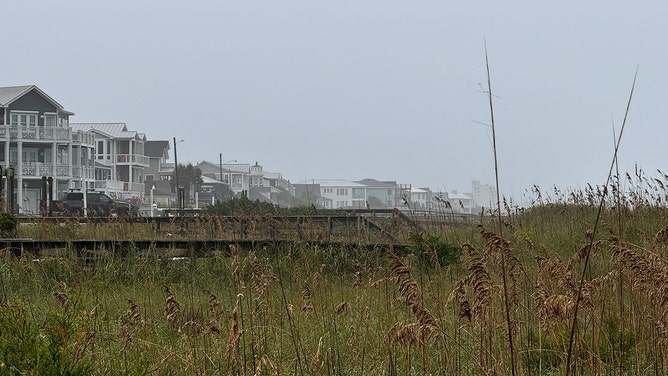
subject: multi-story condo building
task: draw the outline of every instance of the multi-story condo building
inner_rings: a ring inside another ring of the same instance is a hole
[[[5,206],[19,213],[38,213],[42,194],[42,177],[49,177],[53,179],[52,189],[55,198],[60,197],[63,193],[72,188],[82,187],[86,182],[94,178],[93,144],[94,136],[85,130],[73,130],[68,122],[73,114],[35,85],[26,86],[0,87],[0,164],[4,169],[13,168],[16,186],[15,197],[9,197],[5,194]],[[3,179],[3,188],[7,179]]]
[[[327,180],[321,179],[316,179],[302,183],[314,186],[319,186],[320,190],[320,196],[317,206],[327,209],[358,208],[365,208],[367,195],[366,192],[366,186],[362,184],[350,181],[338,179]]]
[[[95,189],[104,192],[113,197],[120,199],[138,199],[144,196],[144,169],[149,167],[149,159],[144,153],[144,146],[147,137],[142,133],[135,131],[130,131],[125,123],[72,123],[72,129],[77,131],[90,132],[94,133],[95,143]]]
[[[496,190],[495,186],[487,184],[482,184],[477,180],[472,180],[472,188],[473,204],[477,211],[484,210],[492,210],[496,208],[497,199],[496,198]]]

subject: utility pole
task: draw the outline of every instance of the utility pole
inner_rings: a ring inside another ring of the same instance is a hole
[[[179,185],[178,169],[177,148],[177,144],[175,136],[173,139],[174,149],[175,171],[175,181],[177,197],[178,209],[182,209],[181,205],[181,201]]]
[[[219,167],[220,171],[220,176],[221,188],[220,187],[221,200],[220,200],[222,203],[224,196],[223,198],[223,193],[225,192],[222,187],[223,179],[223,155],[224,154],[220,153]]]

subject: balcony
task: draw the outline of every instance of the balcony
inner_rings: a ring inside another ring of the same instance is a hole
[[[49,176],[53,176],[53,164],[35,163],[23,163],[21,173],[22,177],[36,177]]]
[[[149,158],[143,155],[137,154],[116,154],[116,163],[118,164],[133,165],[137,165],[145,167],[149,167]]]
[[[75,131],[77,132],[72,132],[72,142],[76,144],[83,145],[87,145],[91,146],[95,145],[95,136],[93,133],[80,131]]]
[[[7,140],[18,141],[24,140],[33,141],[47,141],[51,142],[56,141],[71,141],[71,128],[38,126],[9,126],[5,125],[0,127],[0,141],[9,141]]]
[[[24,162],[20,172],[22,177],[27,178],[40,178],[43,176],[47,176],[62,178],[66,178],[70,177],[70,166],[67,164],[57,164],[55,168],[55,175],[54,172],[54,168],[53,164],[49,163],[48,164],[39,162]],[[78,176],[71,176],[74,178],[80,178],[82,173],[91,176],[93,175],[94,171],[92,167],[88,168],[89,171],[80,170],[76,165],[73,169],[73,173]],[[81,167],[81,169],[85,169],[87,168]]]

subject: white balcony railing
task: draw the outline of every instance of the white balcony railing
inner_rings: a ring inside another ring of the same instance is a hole
[[[23,163],[21,173],[22,177],[34,177],[49,176],[53,176],[53,164],[47,164],[34,162],[32,163]]]
[[[61,178],[66,178],[70,177],[75,179],[79,179],[83,178],[90,179],[94,178],[94,167],[72,166],[72,175],[70,175],[70,166],[67,164],[57,164],[55,168],[55,175],[54,172],[54,167],[52,163],[30,162],[23,162],[20,173],[22,177],[32,177],[53,176]]]
[[[116,163],[121,164],[132,164],[139,165],[147,167],[149,166],[149,158],[145,156],[138,154],[117,154],[116,159]]]
[[[38,126],[10,126],[4,125],[0,127],[0,140],[32,140],[55,141],[70,141],[72,136],[70,128]]]

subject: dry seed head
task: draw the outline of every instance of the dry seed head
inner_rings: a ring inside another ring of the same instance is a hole
[[[166,305],[166,318],[169,324],[173,324],[176,322],[180,314],[180,305],[176,299],[174,295],[169,288],[166,288],[167,295],[165,303]]]
[[[232,312],[231,326],[228,332],[228,340],[226,350],[227,355],[230,360],[233,354],[233,350],[237,347],[240,339],[241,334],[239,326],[238,309],[238,300]]]
[[[145,322],[141,317],[138,307],[134,301],[130,299],[127,300],[129,307],[128,311],[130,318],[131,323],[136,327],[143,326],[144,326]]]
[[[59,292],[58,291],[53,293],[53,295],[57,301],[65,311],[67,311],[70,305],[70,301],[65,293]]]
[[[412,312],[418,319],[420,324],[431,327],[436,327],[436,321],[423,304],[423,296],[418,284],[413,277],[408,266],[393,252],[390,249],[387,254],[390,269],[397,282],[400,295],[404,298],[404,304],[410,308]]]
[[[320,337],[317,349],[312,358],[312,361],[314,374],[318,374],[320,373],[322,368],[323,362],[320,361],[320,356],[323,340],[322,336]]]
[[[265,353],[261,358],[259,362],[257,362],[257,365],[255,369],[254,376],[257,376],[266,374],[268,373],[263,370],[267,369],[272,372],[269,373],[272,374],[279,374],[277,368],[274,364]]]
[[[199,336],[203,331],[203,326],[197,322],[193,320],[191,320],[186,322],[180,327],[178,332],[189,336]]]
[[[459,310],[459,318],[463,318],[466,317],[470,323],[471,319],[471,311],[469,301],[465,300],[460,303]]]
[[[362,282],[362,274],[360,271],[356,271],[358,272],[355,272],[355,276],[353,286],[354,288],[358,288],[361,286]]]
[[[302,306],[301,311],[303,313],[307,313],[314,310],[312,303],[308,303]]]
[[[339,303],[335,308],[334,311],[334,313],[338,315],[343,314],[348,312],[348,303],[344,301],[344,302]]]
[[[304,288],[302,294],[302,299],[306,300],[310,300],[311,298],[311,290],[310,286],[308,282],[304,282]]]
[[[209,295],[209,301],[208,305],[209,311],[211,318],[217,320],[222,314],[221,304],[220,303],[216,295],[212,292],[208,290],[206,291]]]

